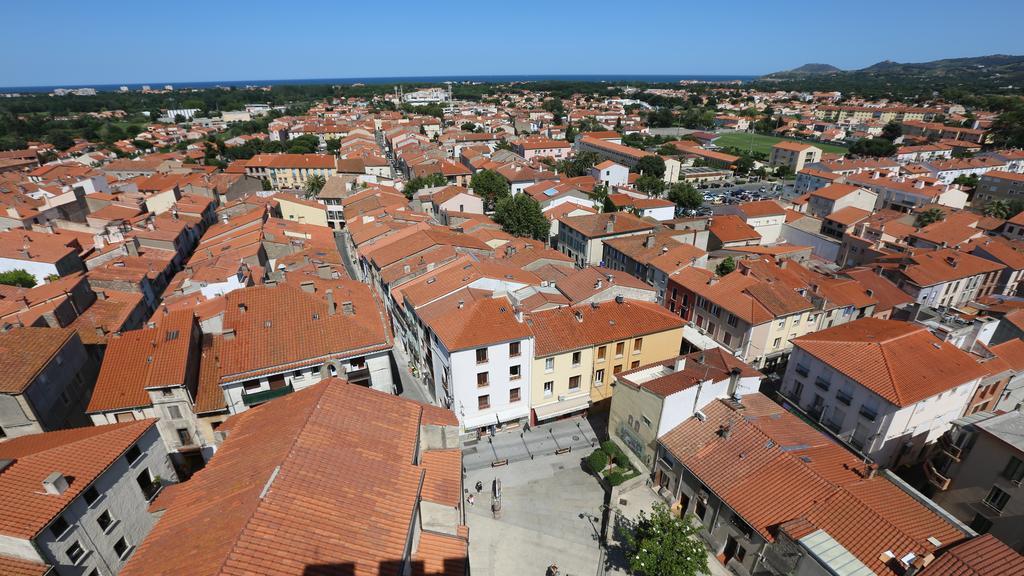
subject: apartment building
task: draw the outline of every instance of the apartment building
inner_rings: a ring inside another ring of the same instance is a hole
[[[130,331],[110,339],[96,385],[88,406],[88,413],[95,426],[157,418],[157,430],[174,465],[184,478],[201,468],[212,453],[212,439],[201,434],[193,409],[197,393],[200,358],[201,331],[191,309],[159,313],[143,329]]]
[[[644,157],[656,155],[654,153],[624,145],[617,142],[588,135],[582,133],[575,141],[574,146],[577,152],[594,152],[600,157],[631,169]]]
[[[758,391],[762,374],[719,347],[649,364],[618,374],[615,378],[617,390],[612,400],[609,415],[608,426],[610,437],[632,452],[648,471],[652,469],[657,449],[657,439],[697,413],[715,399],[740,398]]]
[[[1000,275],[1005,266],[1000,263],[949,248],[936,250],[918,251],[877,258],[873,266],[919,303],[934,307],[945,306],[957,307],[994,292]]]
[[[790,141],[777,142],[773,147],[769,159],[769,165],[773,167],[785,166],[794,174],[804,169],[805,165],[817,163],[821,161],[822,150],[814,145]]]
[[[727,570],[739,574],[873,574],[885,576],[930,575],[926,566],[942,562],[935,557],[974,534],[888,472],[880,472],[762,394],[749,394],[737,400],[713,400],[701,411],[661,437],[654,469],[654,486],[665,502],[682,516],[693,514],[700,523],[700,535]],[[933,572],[945,576],[956,572]]]
[[[952,344],[936,338],[926,327],[900,321],[863,318],[851,323],[823,330],[793,339],[794,348],[781,384],[781,392],[809,416],[850,446],[881,466],[892,467],[916,463],[925,453],[925,449],[947,430],[953,421],[964,414],[978,385],[988,373],[976,358]]]
[[[321,176],[326,179],[338,174],[336,157],[332,155],[308,154],[259,154],[245,162],[245,170],[247,175],[268,180],[274,189],[299,189],[303,187],[310,176]]]
[[[443,576],[459,576],[468,573],[468,531],[466,527],[457,422],[449,411],[403,399],[332,378],[229,419],[223,426],[224,438],[208,467],[175,491],[173,497],[158,503],[162,515],[121,572],[122,576],[170,576],[182,573],[183,561],[191,574],[216,574],[237,565],[252,573],[429,574]]]
[[[118,574],[156,522],[157,516],[148,509],[166,484],[174,484],[177,479],[157,430],[155,420],[147,420],[73,429],[23,436],[0,443],[0,552],[0,569],[6,574],[64,574],[93,576]]]
[[[1024,199],[1024,174],[1000,170],[992,170],[981,175],[975,193],[975,205],[982,206],[994,200],[1010,201]]]
[[[534,337],[521,312],[507,297],[470,289],[462,289],[417,310],[417,314],[429,331],[429,359],[435,397],[440,405],[450,408],[456,415],[462,430],[467,431],[499,429],[511,423],[526,423],[530,417],[532,371],[534,354]]]
[[[668,279],[673,274],[689,266],[707,267],[707,252],[689,242],[698,240],[698,235],[689,231],[665,230],[645,235],[636,235],[610,239],[604,242],[604,254],[605,266],[615,270],[622,270],[652,286],[657,292],[658,302],[663,301]]]
[[[1018,410],[1004,413],[981,412],[955,420],[950,429],[940,437],[931,457],[924,465],[927,477],[934,490],[932,498],[940,505],[977,532],[992,535],[1019,552],[1024,551],[1024,434],[1024,415]]]
[[[531,389],[531,422],[536,423],[589,408],[593,403],[600,403],[604,409],[613,395],[612,385],[616,374],[655,361],[660,361],[677,356],[681,345],[683,321],[653,303],[628,300],[620,297],[609,302],[558,308],[530,314],[526,322],[533,332],[536,344],[534,352]]]
[[[877,194],[868,190],[848,184],[830,184],[810,193],[805,213],[818,218],[825,218],[845,208],[853,207],[870,213],[874,210],[877,202]]]
[[[712,339],[741,360],[757,368],[770,368],[788,354],[791,348],[790,339],[817,330],[820,321],[811,300],[789,287],[763,280],[739,269],[721,278],[697,269],[685,269],[673,278],[675,292],[669,303],[678,303],[679,308],[701,333]]]
[[[89,419],[86,415],[86,407],[95,384],[98,367],[93,357],[89,355],[79,335],[74,328],[22,327],[0,333],[0,371],[5,375],[0,382],[0,439],[88,425]]]
[[[575,216],[562,216],[558,221],[557,249],[573,259],[579,267],[592,266],[603,266],[605,261],[604,248],[605,241],[626,236],[649,234],[655,230],[656,224],[629,213],[613,212]]]
[[[852,174],[846,177],[846,183],[869,190],[877,194],[875,209],[889,209],[905,212],[911,212],[929,204],[938,204],[956,209],[963,209],[966,205],[969,195],[959,188],[936,180],[923,178],[884,177],[878,171],[869,173]]]

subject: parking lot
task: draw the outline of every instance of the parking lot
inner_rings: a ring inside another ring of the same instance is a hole
[[[473,505],[467,505],[467,521],[470,531],[470,564],[472,573],[499,576],[542,576],[552,563],[556,562],[563,576],[593,576],[603,564],[603,554],[598,542],[601,508],[604,503],[604,492],[597,480],[582,469],[581,460],[588,452],[581,450],[562,454],[541,456],[495,468],[484,468],[467,472],[466,487],[475,493],[475,486],[478,481],[484,486]],[[501,482],[501,511],[496,515],[492,513],[492,486],[496,480]]]

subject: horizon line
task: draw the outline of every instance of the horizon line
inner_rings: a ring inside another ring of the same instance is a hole
[[[760,77],[767,74],[710,74],[688,73],[512,73],[502,74],[434,74],[412,75],[286,78],[272,79],[229,79],[207,80],[93,82],[70,82],[58,84],[14,85],[0,84],[0,89],[6,90],[17,89],[38,89],[134,86],[149,85],[153,87],[161,87],[165,85],[225,84],[249,84],[257,86],[272,86],[276,83],[298,83],[323,84],[327,81],[337,81],[352,80],[357,82],[371,80],[386,80],[400,83],[404,80],[417,81],[427,80],[454,81],[477,79],[491,79],[540,78],[551,79],[588,77],[615,80],[650,77],[676,78],[680,79],[697,78],[746,79]]]

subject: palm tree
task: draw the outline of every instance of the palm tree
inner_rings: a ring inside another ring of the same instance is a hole
[[[945,213],[941,210],[937,208],[931,208],[918,214],[915,223],[917,227],[924,227],[933,223],[941,221],[945,219]]]
[[[994,200],[985,205],[983,212],[987,216],[1003,219],[1009,218],[1011,209],[1008,203],[1004,200]]]
[[[322,189],[326,182],[325,177],[321,175],[313,175],[307,178],[304,188],[306,198],[314,198]]]

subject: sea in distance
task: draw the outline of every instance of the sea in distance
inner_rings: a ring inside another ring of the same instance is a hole
[[[169,84],[176,89],[229,87],[242,88],[247,86],[258,87],[281,85],[294,85],[413,84],[436,85],[446,82],[463,83],[500,83],[538,81],[613,82],[676,83],[682,81],[726,82],[755,80],[758,76],[748,75],[709,75],[589,74],[585,75],[478,75],[379,77],[351,78],[327,78],[183,82],[157,82],[114,84],[72,84],[41,86],[0,87],[0,92],[35,93],[47,93],[57,88],[73,89],[92,88],[98,91],[117,91],[124,85],[130,90],[139,90],[145,84],[155,90]]]

